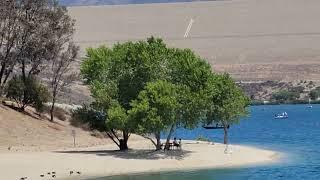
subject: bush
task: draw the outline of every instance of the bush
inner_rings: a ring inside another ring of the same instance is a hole
[[[96,129],[100,131],[105,131],[106,129],[106,122],[105,124],[106,117],[103,113],[96,111],[90,107],[85,105],[81,108],[79,108],[73,111],[72,113],[72,117],[71,124],[75,126],[78,126],[82,124],[88,124],[91,130],[92,129]]]
[[[278,102],[285,103],[285,102],[297,100],[300,96],[300,93],[296,92],[286,91],[288,90],[283,90],[272,94],[271,100],[272,99]]]
[[[55,106],[53,113],[54,117],[58,118],[58,119],[63,121],[67,120],[67,115],[71,114],[66,110],[60,107]],[[51,104],[50,106],[46,105],[44,110],[46,114],[47,113],[50,114]]]
[[[315,89],[310,91],[309,95],[310,99],[315,100],[317,100],[320,96],[320,91],[318,87]]]
[[[43,112],[44,110],[44,103],[47,102],[50,97],[50,93],[49,93],[47,88],[36,80],[37,79],[33,77],[29,77],[24,80],[23,80],[22,76],[14,76],[8,83],[7,87],[6,88],[6,97],[10,99],[15,101],[17,104],[19,109],[23,111],[27,106],[34,106],[38,112]]]
[[[201,135],[197,137],[196,140],[197,141],[201,141],[210,142],[209,138],[207,138],[203,136],[202,137]]]

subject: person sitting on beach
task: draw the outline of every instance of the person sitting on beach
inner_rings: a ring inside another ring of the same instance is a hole
[[[179,144],[177,142],[176,137],[174,137],[173,146],[175,147],[179,147]]]
[[[179,138],[179,143],[178,141],[179,146],[180,150],[182,145],[181,142],[181,138]]]

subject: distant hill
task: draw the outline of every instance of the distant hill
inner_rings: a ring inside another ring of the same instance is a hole
[[[95,5],[111,5],[130,4],[137,4],[154,3],[165,3],[180,2],[184,2],[201,1],[205,1],[203,0],[59,0],[62,5],[69,6],[76,6]]]

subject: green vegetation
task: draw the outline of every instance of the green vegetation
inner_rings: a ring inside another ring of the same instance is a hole
[[[271,99],[280,103],[285,103],[290,101],[294,101],[298,99],[300,97],[300,93],[295,91],[282,90],[274,93],[273,92]]]
[[[112,48],[102,47],[95,49],[91,48],[87,50],[87,55],[81,66],[81,72],[91,90],[92,96],[95,100],[91,105],[94,111],[104,113],[104,121],[101,125],[108,135],[118,146],[122,151],[128,148],[127,143],[131,133],[138,133],[151,140],[157,149],[161,149],[160,138],[160,132],[164,131],[168,132],[166,147],[168,149],[168,143],[175,129],[179,127],[189,128],[193,128],[198,126],[200,122],[223,122],[226,127],[237,121],[239,117],[245,114],[245,108],[248,104],[248,100],[228,75],[218,75],[213,73],[209,64],[203,59],[196,55],[190,49],[184,49],[168,48],[161,39],[156,39],[152,37],[146,41],[130,42],[114,45]],[[156,137],[157,142],[155,142],[148,136],[151,134]],[[219,116],[212,116],[216,113],[220,113]]]
[[[157,142],[155,142],[151,139],[157,150],[161,149],[160,134],[162,130],[170,128],[170,125],[175,124],[176,119],[182,106],[179,102],[179,90],[176,85],[174,85],[168,82],[159,80],[159,81],[147,83],[145,89],[140,92],[138,98],[131,102],[132,109],[128,112],[130,117],[137,125],[136,132],[140,134],[154,134]]]
[[[310,91],[309,95],[310,99],[315,100],[317,100],[320,96],[320,87],[318,87]]]
[[[199,141],[210,142],[210,139],[200,135],[201,136],[199,136],[194,140]]]
[[[206,106],[207,106],[208,110],[206,116],[205,123],[208,124],[213,123],[217,123],[222,125],[224,130],[224,144],[228,144],[228,127],[233,124],[239,122],[240,118],[248,114],[246,107],[250,105],[250,99],[244,95],[242,91],[234,82],[231,77],[227,74],[222,74],[224,75],[215,76],[211,79],[211,83],[209,83],[210,89],[212,91],[207,92],[209,96],[208,102]]]
[[[31,105],[40,111],[43,111],[42,101],[49,101],[49,97],[52,102],[51,111],[51,121],[53,121],[53,115],[56,98],[62,88],[71,82],[71,73],[69,69],[70,64],[76,59],[78,48],[72,41],[72,37],[74,32],[74,20],[69,16],[66,8],[59,5],[57,1],[41,0],[28,1],[19,0],[13,1],[0,1],[1,8],[0,15],[0,60],[0,95],[5,95],[4,89],[8,86],[7,92],[7,96],[17,101],[22,111],[27,105]],[[41,74],[45,76],[50,89],[51,95],[42,100],[38,99],[36,103],[35,94],[47,93],[44,87],[37,84],[40,82],[32,82]]]
[[[23,111],[27,106],[32,105],[39,111],[43,111],[44,105],[43,103],[47,102],[50,96],[50,95],[46,87],[38,82],[33,76],[29,77],[23,81],[23,80],[22,76],[14,76],[8,83],[6,90],[6,97],[14,100],[17,104],[20,110]]]

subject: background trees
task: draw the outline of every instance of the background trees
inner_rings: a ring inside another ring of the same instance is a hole
[[[68,77],[70,64],[75,60],[78,52],[78,47],[72,42],[72,38],[74,31],[74,22],[68,14],[67,9],[59,5],[56,0],[9,0],[0,2],[0,91],[6,86],[7,81],[12,75],[19,76],[18,80],[23,82],[23,87],[28,87],[28,83],[45,70],[44,74],[50,79],[50,87],[52,94],[52,104],[51,111],[53,111],[56,98],[58,91],[72,78]],[[30,88],[23,88],[23,95],[19,98],[27,98]],[[10,88],[6,88],[12,90],[12,83],[22,83],[15,79],[10,84]],[[28,102],[28,98],[21,101]],[[53,116],[51,112],[51,119],[53,121]],[[7,97],[13,97],[11,95]]]
[[[283,90],[273,93],[271,99],[281,103],[283,103],[296,100],[300,97],[300,93],[299,92],[284,90]]]
[[[320,97],[320,87],[318,87],[314,89],[309,92],[309,96],[311,98],[309,99],[316,100]]]

